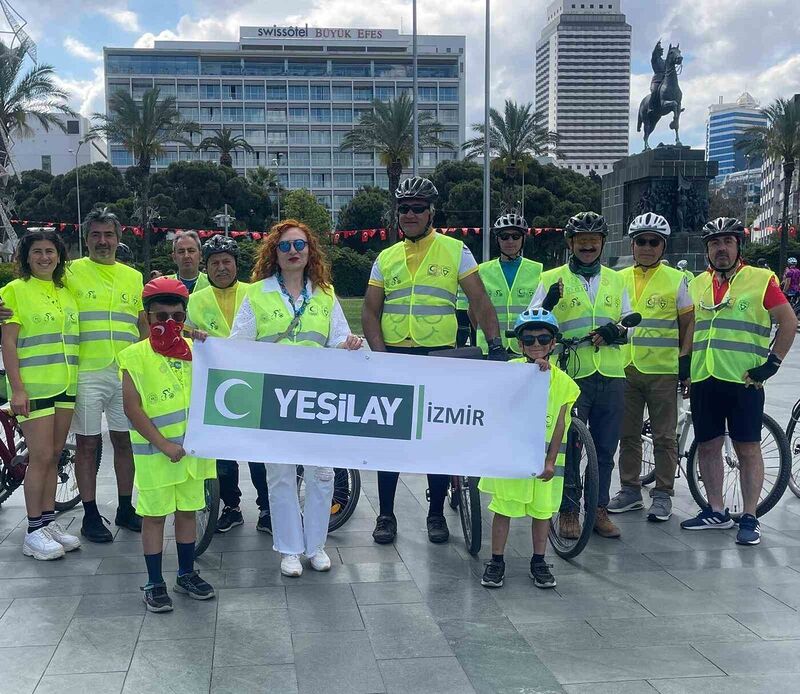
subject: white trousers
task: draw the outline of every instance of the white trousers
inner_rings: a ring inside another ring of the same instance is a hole
[[[283,554],[305,554],[309,557],[324,548],[328,530],[334,485],[334,469],[327,467],[304,466],[305,501],[303,514],[300,508],[297,487],[297,477],[296,466],[290,465],[267,464],[266,468],[273,536],[273,549]]]

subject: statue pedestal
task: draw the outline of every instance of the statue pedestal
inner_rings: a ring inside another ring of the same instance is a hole
[[[630,241],[627,236],[627,226],[635,216],[647,211],[663,215],[670,223],[672,234],[665,258],[674,266],[680,259],[686,259],[692,271],[698,272],[706,266],[703,244],[698,235],[708,216],[708,188],[710,180],[718,174],[718,161],[705,161],[705,150],[661,145],[653,149],[626,157],[614,163],[612,172],[602,176],[602,212],[609,226],[609,237],[604,250],[604,260],[612,267],[619,268],[632,264]]]

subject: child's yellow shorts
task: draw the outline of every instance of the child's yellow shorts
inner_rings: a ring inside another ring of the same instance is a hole
[[[150,490],[139,490],[136,505],[136,511],[140,516],[159,517],[167,516],[177,511],[196,511],[202,509],[205,505],[205,479],[194,479],[190,477],[185,481],[178,484]]]

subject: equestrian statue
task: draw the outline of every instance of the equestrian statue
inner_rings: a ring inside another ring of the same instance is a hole
[[[674,46],[670,44],[665,58],[663,58],[663,50],[660,39],[655,45],[651,58],[651,64],[654,72],[650,87],[650,94],[641,101],[638,114],[637,132],[641,131],[644,124],[644,150],[650,149],[648,139],[661,117],[671,113],[673,117],[669,127],[675,131],[675,145],[680,147],[679,130],[680,114],[685,110],[681,107],[682,95],[678,82],[678,76],[682,69],[682,57],[679,44]]]

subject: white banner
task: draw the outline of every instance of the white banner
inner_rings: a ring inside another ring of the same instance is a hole
[[[544,432],[550,373],[518,364],[329,349],[321,349],[209,338],[205,343],[194,342],[193,389],[185,447],[189,454],[213,458],[419,473],[434,473],[521,478],[542,472],[545,452]]]

